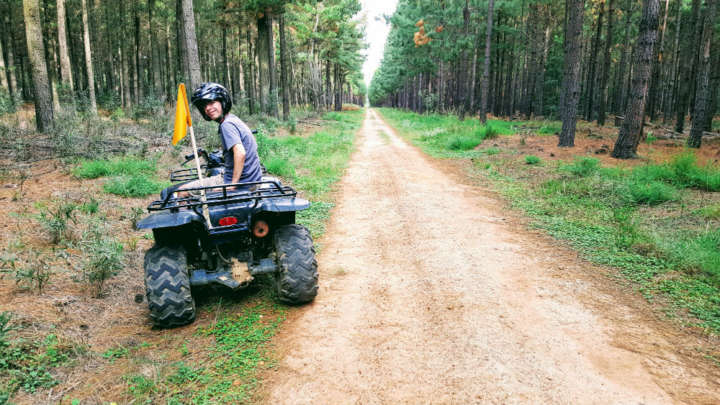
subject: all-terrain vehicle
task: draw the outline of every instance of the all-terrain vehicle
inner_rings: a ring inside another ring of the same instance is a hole
[[[162,191],[160,199],[152,202],[147,208],[150,214],[136,224],[138,229],[152,229],[155,245],[146,252],[144,263],[146,292],[151,318],[157,327],[173,327],[194,322],[196,310],[192,291],[194,287],[213,285],[236,290],[247,287],[258,274],[273,274],[275,288],[280,301],[290,304],[302,304],[312,301],[317,293],[318,274],[313,243],[309,232],[305,227],[295,224],[295,213],[310,207],[309,201],[297,197],[297,191],[264,173],[261,182],[244,183],[186,189],[194,194],[204,190],[206,196],[176,197],[175,191],[181,183],[197,178],[197,169],[181,169],[172,172],[171,181],[178,183]],[[207,163],[200,167],[208,175],[220,173],[224,165],[221,152],[208,153],[200,149],[198,155],[203,157]],[[194,154],[186,156],[186,163],[194,159]]]

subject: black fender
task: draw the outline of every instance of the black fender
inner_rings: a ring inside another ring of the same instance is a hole
[[[256,212],[290,212],[303,210],[310,207],[310,201],[301,198],[293,197],[294,198],[267,199],[261,200],[256,208]]]
[[[204,221],[203,217],[197,213],[191,210],[181,210],[177,212],[163,211],[154,213],[137,222],[136,229],[147,229],[166,228],[177,227],[195,222],[203,223]]]

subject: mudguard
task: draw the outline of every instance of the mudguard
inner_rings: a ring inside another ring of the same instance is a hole
[[[304,210],[310,207],[310,201],[300,198],[292,197],[294,198],[265,199],[261,200],[256,211],[279,212],[288,212]]]
[[[203,223],[204,219],[194,211],[190,210],[181,210],[177,212],[162,211],[154,213],[136,223],[136,229],[150,229],[175,227],[191,223],[192,222],[199,222]]]

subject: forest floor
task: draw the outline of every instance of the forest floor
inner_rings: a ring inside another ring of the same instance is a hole
[[[370,109],[358,140],[358,148],[342,181],[340,195],[318,260],[322,269],[321,291],[313,304],[291,313],[277,337],[279,364],[266,372],[263,399],[268,403],[308,404],[315,403],[676,403],[711,404],[720,401],[720,370],[703,355],[714,344],[702,334],[683,332],[657,317],[656,309],[627,286],[609,277],[611,271],[580,259],[577,253],[538,231],[528,230],[526,219],[513,213],[498,195],[468,180],[466,163],[429,158],[404,141]],[[527,148],[557,155],[563,154],[548,143]],[[597,146],[580,142],[581,148]]]
[[[34,163],[27,179],[5,178],[1,189],[3,266],[10,264],[9,252],[41,252],[51,264],[69,269],[54,276],[41,293],[16,282],[8,271],[0,280],[0,311],[12,311],[15,333],[32,346],[23,361],[36,367],[23,372],[35,372],[12,398],[12,403],[224,403],[237,402],[288,403],[719,403],[720,370],[711,358],[718,355],[716,341],[693,329],[682,329],[658,315],[657,305],[647,302],[633,288],[612,278],[612,270],[586,262],[573,250],[528,225],[528,218],[509,208],[503,198],[468,175],[470,162],[430,158],[409,145],[370,109],[355,141],[356,149],[337,191],[328,229],[319,240],[320,292],[314,304],[292,309],[274,303],[267,280],[240,294],[199,294],[197,321],[185,327],[165,331],[150,328],[142,280],[142,255],[152,244],[151,236],[132,229],[131,223],[152,198],[128,199],[104,194],[101,181],[78,179],[62,164],[50,159]],[[72,277],[73,268],[81,275],[80,245],[53,247],[38,222],[38,214],[55,201],[71,200],[85,206],[98,199],[101,220],[112,227],[112,236],[125,247],[125,269],[107,281],[100,296],[95,296],[90,286]],[[548,159],[573,157],[553,146],[554,137],[529,137],[522,134],[485,141],[485,146],[510,147]],[[593,154],[605,144],[612,146],[612,134],[580,125],[580,132],[601,132],[602,139],[578,137],[578,149]],[[312,119],[297,132],[306,135],[327,123]],[[717,146],[703,149],[711,161]],[[8,334],[0,330],[0,344]]]

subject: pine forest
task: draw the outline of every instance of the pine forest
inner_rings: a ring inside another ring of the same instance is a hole
[[[148,108],[166,103],[174,103],[178,83],[185,82],[190,90],[206,80],[223,83],[231,92],[244,114],[262,114],[287,119],[291,106],[308,106],[317,110],[339,109],[343,101],[361,104],[366,92],[360,72],[364,47],[362,25],[357,16],[361,6],[357,0],[343,0],[290,2],[280,0],[222,1],[208,0],[195,1],[133,0],[106,1],[92,0],[3,0],[0,4],[0,103],[4,111],[21,102],[35,102],[39,130],[49,130],[53,121],[53,104],[71,104],[84,111]]]
[[[720,83],[720,32],[716,0],[669,1],[652,0],[528,1],[442,1],[400,0],[396,13],[390,19],[392,27],[385,49],[383,62],[370,84],[369,97],[372,104],[410,109],[417,112],[451,112],[461,116],[479,116],[484,121],[487,113],[499,117],[550,117],[564,121],[559,145],[572,146],[577,118],[604,124],[608,117],[617,117],[621,130],[613,155],[621,158],[635,156],[643,123],[650,122],[669,127],[679,134],[690,130],[687,144],[699,148],[704,133],[711,131],[712,118],[717,108]]]

